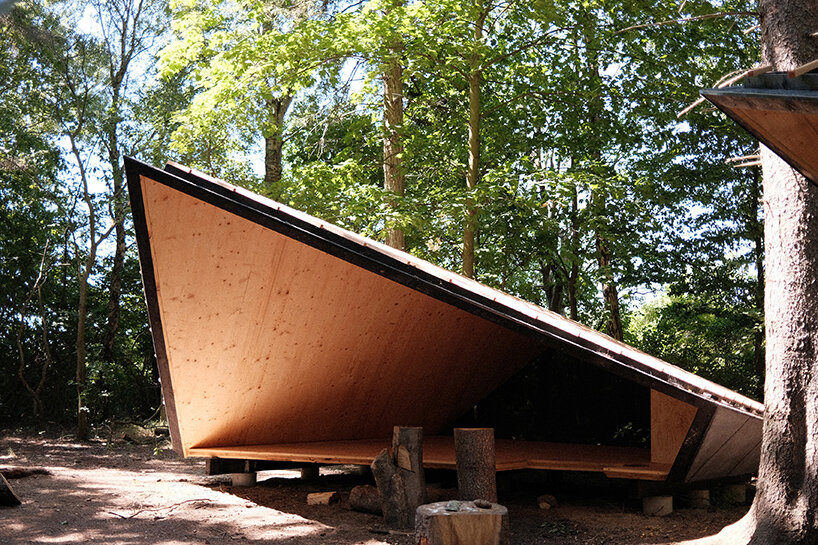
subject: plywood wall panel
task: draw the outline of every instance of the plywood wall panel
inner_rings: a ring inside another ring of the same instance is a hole
[[[674,462],[679,451],[682,446],[697,412],[696,407],[651,389],[651,461],[655,463],[670,464]]]
[[[733,475],[749,474],[756,471],[759,451],[762,421],[726,407],[719,407],[716,411],[686,478],[687,482],[712,479]]]
[[[183,448],[351,439],[388,436],[395,424],[424,426],[430,434],[439,431],[536,356],[541,346],[530,338],[459,309],[142,176],[141,180],[159,305]]]

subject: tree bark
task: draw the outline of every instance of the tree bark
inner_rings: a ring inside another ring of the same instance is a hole
[[[125,255],[127,248],[125,234],[125,208],[124,175],[120,162],[119,145],[117,135],[117,124],[113,124],[108,133],[109,161],[112,169],[113,189],[112,202],[113,219],[115,226],[115,246],[109,286],[108,312],[105,332],[103,340],[103,355],[106,361],[114,363],[114,346],[120,318],[120,304]],[[119,115],[118,111],[119,105],[118,93],[119,89],[115,87],[113,108],[115,111],[113,115]]]
[[[818,543],[818,444],[815,440],[818,433],[818,290],[818,189],[767,148],[762,145],[762,160],[766,209],[765,233],[767,264],[765,327],[767,334],[765,397],[766,408],[762,444],[758,491],[752,509],[756,529],[753,539],[754,543]],[[775,70],[787,70],[818,58],[818,41],[809,35],[818,28],[818,4],[811,0],[759,0],[762,28],[762,64],[773,64]]]
[[[493,428],[454,428],[455,451],[459,496],[461,500],[486,500],[490,502],[497,502],[495,441]]]
[[[753,249],[756,272],[756,280],[753,303],[759,315],[763,317],[764,309],[764,292],[765,288],[764,261],[764,223],[759,218],[759,205],[761,197],[761,175],[754,169],[753,183],[749,197],[747,222],[750,235],[753,242]],[[763,399],[763,379],[765,375],[764,346],[764,330],[763,323],[754,334],[754,369],[756,376],[760,379],[756,394],[759,399]]]
[[[466,214],[463,237],[462,262],[464,276],[473,278],[475,273],[475,242],[477,207],[473,195],[475,189],[479,181],[480,173],[480,153],[481,143],[480,136],[481,114],[481,88],[482,76],[481,61],[479,54],[474,52],[470,60],[470,71],[468,75],[469,95],[468,140],[469,151],[467,171],[467,183]],[[480,11],[474,26],[474,41],[477,45],[482,42],[485,19],[482,3],[477,6]]]
[[[765,410],[757,493],[750,511],[744,518],[708,542],[729,544],[818,544],[818,426],[818,280],[818,189],[763,145],[761,152],[764,179],[766,268],[765,309],[766,345]],[[759,0],[762,36],[762,64],[772,64],[775,70],[784,71],[818,58],[818,40],[810,36],[818,27],[818,5],[812,0]]]
[[[579,219],[578,197],[576,184],[573,184],[572,189],[571,220],[571,266],[567,286],[569,313],[570,320],[578,321],[578,305],[576,292],[579,275],[580,230]]]
[[[399,427],[393,429],[392,447],[391,452],[385,449],[372,462],[371,467],[381,498],[383,515],[386,523],[394,526],[406,528],[411,527],[414,522],[415,511],[419,505],[425,503],[426,497],[425,475],[422,463],[422,427]]]
[[[282,160],[283,156],[283,128],[285,115],[292,101],[292,96],[286,95],[280,97],[267,100],[266,104],[270,115],[272,126],[265,137],[265,163],[264,186],[274,199],[279,198],[282,190],[281,183],[283,168]]]
[[[597,257],[600,275],[602,279],[602,291],[607,317],[605,329],[608,335],[618,340],[623,340],[623,332],[620,313],[617,287],[613,277],[612,264],[612,257],[606,237],[598,232],[596,236],[597,253]]]
[[[403,126],[403,69],[400,58],[403,48],[400,38],[396,38],[390,47],[390,57],[385,65],[383,74],[384,110],[383,158],[384,186],[386,190],[402,197],[405,192],[405,177],[403,161],[403,147],[401,133]],[[403,230],[398,227],[392,227],[387,230],[386,242],[389,246],[405,251],[405,238]],[[402,0],[395,0],[394,6],[402,5]],[[393,208],[397,207],[397,202],[393,201],[389,204]]]

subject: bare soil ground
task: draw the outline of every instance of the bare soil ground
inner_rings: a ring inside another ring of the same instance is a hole
[[[0,470],[12,478],[8,481],[24,502],[19,507],[0,508],[0,544],[101,543],[112,545],[180,544],[293,543],[308,545],[411,545],[412,535],[389,535],[378,516],[350,511],[346,500],[327,506],[307,506],[307,493],[323,491],[340,491],[342,496],[367,478],[343,468],[324,468],[318,481],[303,482],[296,471],[260,472],[258,485],[252,488],[232,487],[227,476],[205,476],[203,460],[181,459],[165,444],[135,433],[111,433],[109,439],[80,443],[67,436],[29,434],[0,430]],[[500,502],[509,507],[512,544],[597,545],[669,544],[713,534],[745,514],[747,507],[723,507],[707,510],[677,509],[668,517],[648,517],[640,514],[637,504],[615,489],[596,493],[592,488],[566,488],[564,484],[532,483],[506,478],[502,483]],[[556,494],[561,505],[545,512],[537,507],[535,497],[544,493]],[[32,468],[43,468],[49,474],[30,474]]]

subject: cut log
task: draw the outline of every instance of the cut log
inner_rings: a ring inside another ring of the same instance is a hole
[[[382,511],[386,523],[395,527],[411,528],[414,521],[415,511],[419,505],[425,504],[426,492],[425,479],[422,462],[422,427],[394,427],[391,452],[385,449],[375,458],[371,466],[381,499]]]
[[[545,494],[538,497],[537,500],[538,506],[542,509],[546,510],[558,506],[558,501],[553,495]]]
[[[484,508],[477,507],[474,502],[439,502],[420,506],[416,512],[415,530],[416,544],[421,545],[507,545],[509,541],[508,520],[508,510],[503,506],[493,503]],[[452,503],[459,503],[455,511]]]
[[[14,506],[19,505],[22,503],[18,496],[14,492],[3,475],[0,473],[0,506]]]
[[[454,428],[454,434],[455,452],[458,484],[460,499],[466,501],[480,499],[496,502],[497,498],[495,446],[493,428]]]
[[[369,485],[361,485],[355,487],[350,491],[349,498],[349,503],[352,510],[380,515],[382,515],[381,498],[379,491],[376,487]]]
[[[307,495],[307,501],[308,505],[328,505],[340,501],[340,497],[338,493],[334,491],[329,492],[311,493]]]

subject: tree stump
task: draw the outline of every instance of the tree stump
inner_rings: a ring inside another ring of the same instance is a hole
[[[18,496],[14,492],[1,472],[0,475],[0,506],[16,506],[22,503]]]
[[[419,505],[425,504],[426,492],[425,479],[422,462],[422,427],[396,427],[394,427],[391,452],[385,448],[374,460],[371,467],[381,498],[383,516],[387,524],[404,528],[410,528],[414,521],[415,511]]]
[[[509,545],[508,521],[508,510],[504,506],[486,502],[484,507],[479,507],[473,502],[439,502],[420,506],[417,510],[415,526],[416,545]]]
[[[496,465],[494,434],[493,428],[454,428],[454,437],[459,498],[465,501],[481,499],[491,502],[497,502]]]

